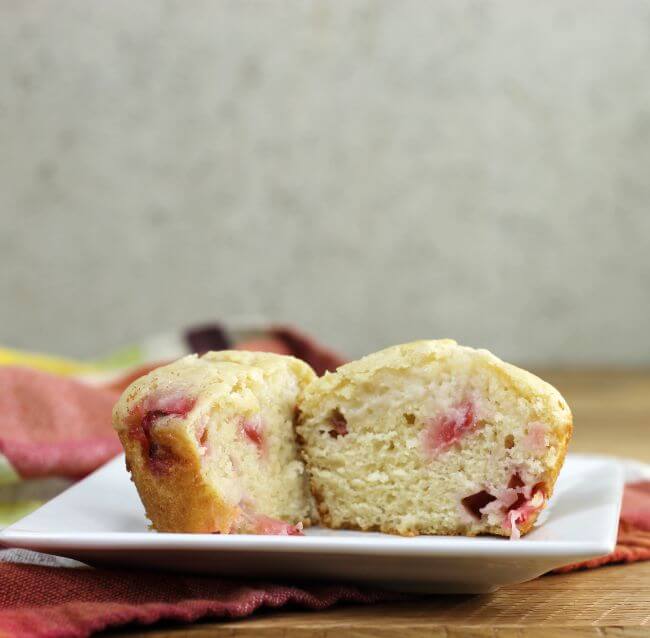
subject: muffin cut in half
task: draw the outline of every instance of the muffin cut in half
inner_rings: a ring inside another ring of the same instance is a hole
[[[125,449],[127,465],[153,527],[163,532],[299,534],[303,524],[308,524],[311,504],[304,467],[295,442],[294,422],[297,401],[302,388],[316,376],[308,364],[289,356],[254,352],[222,351],[199,356],[192,355],[155,370],[131,384],[114,408],[113,422]]]
[[[304,391],[297,430],[322,522],[329,527],[373,530],[404,535],[430,534],[473,535],[488,533],[516,538],[529,531],[553,490],[572,431],[572,415],[562,396],[551,386],[530,373],[503,362],[487,351],[458,346],[453,340],[420,341],[392,347],[340,367],[336,372],[314,380]]]

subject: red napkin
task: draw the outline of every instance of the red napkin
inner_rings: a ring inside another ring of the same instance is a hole
[[[353,586],[335,585],[315,585],[292,586],[269,583],[244,583],[228,581],[206,576],[195,576],[150,572],[58,568],[6,563],[0,565],[0,635],[27,638],[83,638],[103,629],[132,623],[149,624],[162,620],[190,622],[207,617],[239,618],[250,615],[260,607],[274,608],[291,605],[317,610],[327,608],[338,602],[367,603],[407,598],[400,594],[367,590]]]
[[[87,386],[77,381],[32,369],[16,367],[0,367],[0,451],[22,478],[60,477],[79,478],[89,473],[120,452],[121,446],[111,426],[111,410],[118,396],[116,392]]]
[[[61,477],[77,479],[89,473],[120,452],[122,448],[111,424],[112,407],[122,391],[135,379],[164,363],[160,362],[140,367],[111,382],[102,388],[92,387],[75,380],[28,368],[9,366],[0,368],[0,451],[6,457],[21,478]],[[286,327],[272,327],[245,340],[233,341],[218,324],[189,331],[188,341],[193,350],[202,353],[210,349],[228,348],[274,352],[293,355],[306,361],[320,374],[335,369],[346,360],[294,329]]]
[[[562,567],[553,571],[556,573],[565,573],[581,569],[601,567],[608,564],[623,563],[628,563],[645,560],[650,560],[650,480],[626,485],[625,489],[619,526],[617,544],[614,551],[609,555]]]

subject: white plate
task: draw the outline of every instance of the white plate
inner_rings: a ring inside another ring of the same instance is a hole
[[[350,581],[401,590],[453,593],[480,593],[532,579],[555,567],[609,553],[615,546],[623,483],[622,468],[613,460],[576,455],[568,456],[543,523],[519,541],[488,537],[475,538],[426,536],[410,538],[374,533],[309,528],[304,537],[156,533],[148,531],[143,508],[124,468],[124,459],[120,456],[0,534],[0,544],[64,556],[92,564],[123,565],[252,578]]]

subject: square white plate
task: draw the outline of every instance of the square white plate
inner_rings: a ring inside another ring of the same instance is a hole
[[[153,533],[148,530],[143,508],[124,466],[124,457],[118,457],[0,534],[0,544],[73,558],[89,564],[121,565],[251,578],[349,581],[401,590],[447,593],[481,593],[534,578],[555,567],[609,553],[615,546],[623,483],[622,467],[614,460],[569,454],[542,524],[519,541],[488,537],[477,538],[425,536],[411,538],[366,532],[340,531],[311,527],[304,537]]]

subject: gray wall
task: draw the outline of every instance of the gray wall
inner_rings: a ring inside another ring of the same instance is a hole
[[[214,317],[260,316],[294,322],[351,355],[415,337],[448,336],[529,363],[650,363],[650,214],[650,3],[638,1],[394,1],[260,2],[31,0],[0,3],[0,344],[91,356],[151,333]]]

